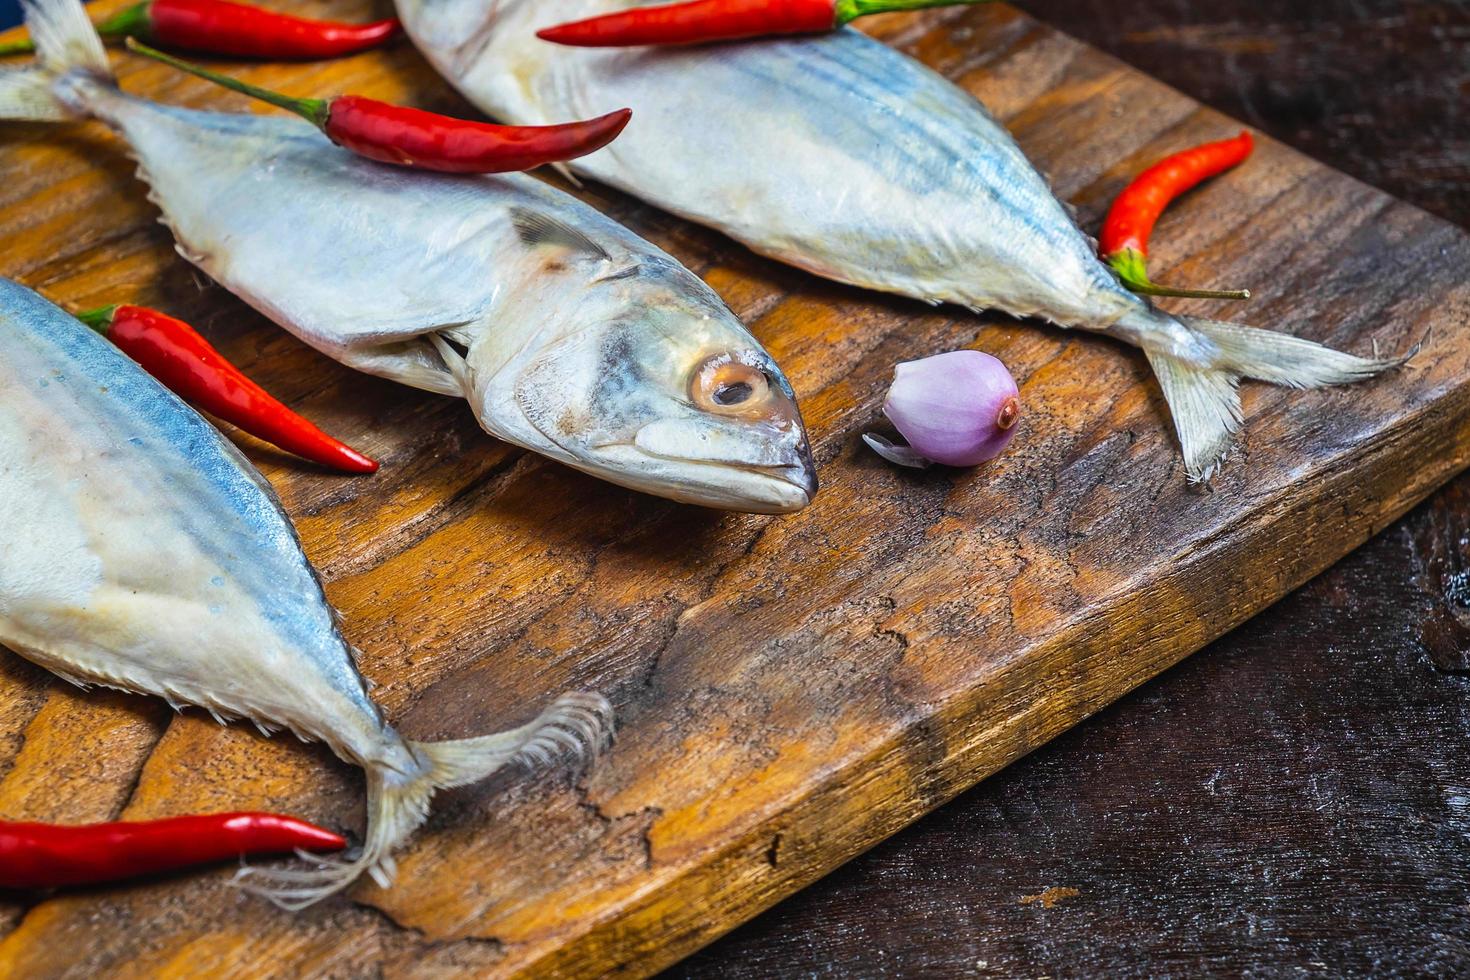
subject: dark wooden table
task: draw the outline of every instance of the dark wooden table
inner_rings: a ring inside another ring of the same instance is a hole
[[[1240,974],[1465,973],[1470,955],[1470,481],[1463,477],[1294,596],[1106,711],[669,972],[676,977],[955,975],[1051,976]],[[1311,155],[1470,228],[1470,2],[1447,0],[1298,0],[1268,5],[1224,5],[1196,0],[1030,0],[1027,10]],[[0,24],[14,3],[0,0]]]
[[[1289,599],[1097,716],[669,972],[676,977],[955,975],[1044,976],[1253,974],[1464,974],[1470,962],[1470,484],[1467,474]],[[1299,0],[1259,5],[1177,0],[1022,0],[1026,10],[1323,161],[1470,228],[1470,2],[1450,0]]]

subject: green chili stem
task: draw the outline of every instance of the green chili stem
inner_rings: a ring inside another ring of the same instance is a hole
[[[1155,296],[1190,298],[1243,300],[1251,298],[1249,290],[1209,290],[1177,288],[1153,283],[1148,276],[1145,256],[1135,249],[1129,248],[1108,257],[1108,263],[1127,289],[1136,293]]]
[[[177,58],[138,42],[135,38],[129,37],[126,43],[130,50],[178,69],[213,82],[231,90],[250,96],[300,115],[320,128],[325,128],[330,110],[329,100],[296,98],[246,83],[230,76],[212,71],[195,64]]]
[[[115,304],[80,312],[75,314],[76,318],[95,331],[106,337],[119,305]]]
[[[101,306],[94,310],[83,310],[79,313],[73,313],[72,316],[89,326],[103,336],[107,336],[107,331],[112,328],[112,318],[118,311],[118,303],[111,306]]]
[[[103,38],[112,38],[147,34],[149,25],[149,2],[144,2],[124,9],[96,25],[96,29]],[[35,52],[34,40],[27,38],[21,38],[0,44],[0,57]]]
[[[973,5],[991,1],[989,0],[835,0],[835,14],[836,26],[844,25],[857,18],[871,14],[914,10],[945,6]]]
[[[134,36],[147,36],[150,24],[149,15],[150,3],[145,1],[119,11],[96,26],[98,33],[105,37]]]

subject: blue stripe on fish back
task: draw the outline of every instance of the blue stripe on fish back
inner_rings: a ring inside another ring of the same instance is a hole
[[[511,220],[516,210],[528,210],[569,225],[593,240],[618,263],[659,266],[683,289],[710,293],[704,283],[658,248],[590,206],[543,181],[523,174],[451,174],[382,165],[337,147],[313,127],[298,119],[189,110],[122,95],[105,110],[131,143],[177,238],[189,249],[218,256],[221,270],[210,270],[231,289],[259,307],[261,297],[279,298],[289,315],[274,317],[303,339],[339,359],[342,350],[411,337],[446,324],[494,321],[489,314],[509,277],[521,274],[507,261],[526,252]],[[220,163],[182,194],[178,181],[200,166],[200,159]]]
[[[176,496],[174,509],[181,520],[198,519],[183,530],[223,568],[227,568],[257,600],[264,615],[290,644],[311,655],[336,686],[372,708],[333,625],[315,574],[306,560],[295,532],[267,482],[213,426],[94,331],[27,288],[0,277],[0,317],[8,321],[0,335],[0,352],[7,344],[25,343],[61,372],[43,380],[65,387],[68,396],[83,406],[100,431],[115,435],[118,446],[127,445],[131,465],[157,469]],[[189,480],[176,480],[170,471],[189,475]],[[91,384],[69,384],[74,377]]]
[[[801,108],[815,131],[854,125],[884,135],[883,150],[894,155],[893,183],[919,195],[934,191],[936,175],[950,174],[956,166],[972,175],[997,202],[1023,212],[1036,192],[1051,196],[1042,179],[1019,152],[1010,136],[977,101],[918,63],[849,27],[827,36],[741,46],[726,63],[760,82],[793,90],[794,97],[784,102],[782,108]],[[830,96],[840,90],[852,101],[846,107],[833,107]]]
[[[1008,132],[977,99],[923,65],[848,26],[828,35],[730,45],[720,63],[731,71],[749,78],[751,92],[771,85],[790,92],[781,108],[799,110],[816,133],[856,128],[873,134],[872,145],[884,153],[883,178],[894,186],[921,197],[943,190],[973,199],[978,209],[990,204],[1028,232],[1081,264],[1100,289],[1117,293],[1121,288],[1096,258],[1093,248]],[[659,53],[655,56],[687,59],[720,57],[718,49]],[[834,93],[840,93],[847,102],[834,106]]]
[[[107,388],[105,402],[95,414],[104,428],[118,408],[126,407],[130,418],[157,431],[219,493],[221,501],[248,524],[259,529],[267,529],[267,515],[280,519],[279,511],[262,493],[267,492],[259,475],[226,456],[235,452],[210,424],[98,334],[28,288],[0,278],[0,312],[14,319],[29,339],[50,345],[82,375]],[[79,401],[90,397],[90,391],[76,388],[72,393]]]
[[[324,191],[355,189],[361,197],[373,191],[425,200],[447,188],[463,188],[485,196],[485,205],[532,205],[553,211],[585,233],[602,235],[633,251],[669,258],[665,253],[593,207],[539,179],[520,173],[484,174],[454,174],[383,165],[337,146],[312,125],[299,118],[197,110],[164,104],[123,94],[122,99],[131,107],[213,137],[224,137],[223,145],[235,137],[278,144],[268,158],[262,156],[257,162],[264,167],[277,157],[290,160],[319,176]],[[342,208],[342,221],[368,220],[350,208]]]

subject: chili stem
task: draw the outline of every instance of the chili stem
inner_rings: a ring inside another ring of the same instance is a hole
[[[96,32],[104,38],[117,38],[145,32],[148,26],[148,3],[142,3],[121,10],[105,20],[95,25]],[[34,53],[36,49],[34,41],[28,37],[18,39],[0,44],[0,56],[28,53]]]
[[[97,31],[103,37],[127,36],[147,32],[149,25],[149,3],[143,2],[123,9],[95,26]]]
[[[1247,300],[1252,295],[1248,289],[1234,290],[1211,290],[1174,287],[1154,283],[1148,278],[1145,255],[1132,248],[1110,255],[1107,261],[1124,285],[1132,292],[1147,295],[1170,297],[1233,300]]]
[[[95,25],[96,32],[104,38],[115,38],[145,32],[148,25],[148,3],[142,3],[121,10],[105,20]],[[34,41],[28,37],[18,39],[0,44],[0,56],[28,53],[34,53],[36,49]]]
[[[872,14],[915,10],[951,6],[971,6],[992,1],[990,0],[835,0],[836,26],[844,25],[855,19]]]
[[[320,128],[326,127],[330,107],[329,100],[291,97],[268,89],[252,85],[228,75],[216,72],[177,58],[139,42],[134,37],[128,37],[125,44],[130,50],[185,72],[205,79],[226,88],[282,108],[299,115]]]
[[[76,318],[95,331],[105,337],[108,335],[110,326],[119,307],[119,303],[107,306],[75,313]]]

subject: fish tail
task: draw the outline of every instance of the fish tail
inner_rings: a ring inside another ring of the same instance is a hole
[[[1183,453],[1187,477],[1192,484],[1209,480],[1219,467],[1244,419],[1236,386],[1242,377],[1294,388],[1313,388],[1362,380],[1404,363],[1418,351],[1418,345],[1401,358],[1360,358],[1293,335],[1226,322],[1183,316],[1175,318],[1154,309],[1148,312],[1164,330],[1134,330],[1158,379],[1170,411]]]
[[[343,889],[365,873],[382,887],[389,887],[397,871],[393,853],[427,819],[431,798],[437,790],[477,782],[512,763],[541,768],[568,756],[580,765],[607,747],[612,731],[612,709],[604,697],[587,693],[572,693],[561,696],[538,717],[524,726],[488,736],[440,742],[407,742],[408,755],[419,765],[408,773],[380,764],[366,766],[368,824],[363,845],[351,860],[338,860],[298,851],[300,857],[317,865],[309,870],[275,869],[253,866],[242,867],[235,877],[235,884],[289,910],[301,909]]]
[[[0,71],[0,119],[39,121],[58,121],[84,118],[89,114],[76,99],[68,97],[68,87],[60,83],[63,78],[79,74],[111,86],[113,77],[101,40],[79,0],[21,0],[24,16],[37,51],[37,62],[29,67]]]

